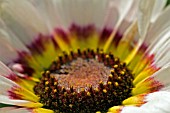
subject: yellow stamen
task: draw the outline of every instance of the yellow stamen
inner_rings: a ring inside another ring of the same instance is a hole
[[[105,89],[102,90],[104,91],[102,92],[107,93],[107,90]]]
[[[91,95],[90,92],[87,92],[87,96],[90,96]]]

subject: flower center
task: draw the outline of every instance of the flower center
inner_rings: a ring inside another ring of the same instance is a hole
[[[89,85],[92,85],[93,87],[97,87],[99,82],[102,81],[106,83],[108,78],[108,76],[110,73],[110,68],[105,66],[104,65],[103,63],[99,63],[96,59],[87,59],[77,58],[77,59],[73,61],[68,64],[64,64],[62,65],[60,70],[57,70],[58,72],[50,74],[52,75],[58,80],[58,84],[68,89],[69,88],[73,86],[79,93],[81,89],[82,88],[88,88]]]
[[[58,57],[58,60],[54,61],[46,72],[44,72],[40,82],[34,87],[35,94],[40,95],[40,102],[43,103],[45,108],[51,109],[57,112],[61,112],[66,113],[70,112],[79,113],[91,113],[99,111],[106,112],[108,108],[116,105],[120,105],[123,100],[131,96],[131,90],[133,87],[132,83],[133,77],[130,71],[127,67],[125,63],[121,62],[118,58],[114,57],[111,53],[108,54],[104,53],[98,49],[96,51],[89,49],[82,51],[78,50],[77,52],[70,52],[69,56],[65,52],[63,56]]]

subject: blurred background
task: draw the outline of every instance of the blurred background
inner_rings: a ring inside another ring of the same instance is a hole
[[[168,0],[167,3],[168,6],[170,4],[170,0]]]

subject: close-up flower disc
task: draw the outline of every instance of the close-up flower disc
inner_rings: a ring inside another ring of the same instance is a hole
[[[40,96],[40,102],[44,104],[44,107],[51,109],[55,111],[57,109],[58,111],[65,112],[85,113],[89,112],[90,113],[94,112],[98,110],[106,112],[108,108],[112,107],[114,105],[120,105],[123,100],[131,96],[131,93],[133,77],[131,73],[128,69],[125,63],[120,62],[118,58],[114,58],[114,56],[110,53],[108,56],[101,51],[95,52],[89,49],[81,52],[79,49],[77,53],[72,52],[69,57],[66,53],[63,57],[59,57],[59,61],[54,61],[48,71],[44,72],[42,75],[41,82],[37,84],[34,88],[35,94]],[[42,92],[42,90],[43,89],[46,91]]]
[[[170,113],[170,91],[170,49],[170,7],[167,0],[0,0],[0,113],[29,113],[137,113]]]

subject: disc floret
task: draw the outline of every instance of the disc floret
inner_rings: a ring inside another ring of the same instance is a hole
[[[48,70],[43,73],[41,80],[34,88],[35,93],[40,97],[40,102],[43,103],[45,108],[51,109],[57,112],[61,112],[66,113],[70,112],[77,113],[91,113],[99,111],[103,112],[109,110],[107,109],[113,106],[120,105],[123,100],[131,96],[131,90],[133,87],[132,83],[133,79],[131,72],[127,67],[125,63],[122,62],[116,57],[111,53],[107,54],[102,51],[98,49],[96,51],[89,49],[82,51],[79,48],[76,53],[72,51],[68,54],[64,53],[64,56],[59,56],[57,60],[52,63]]]

